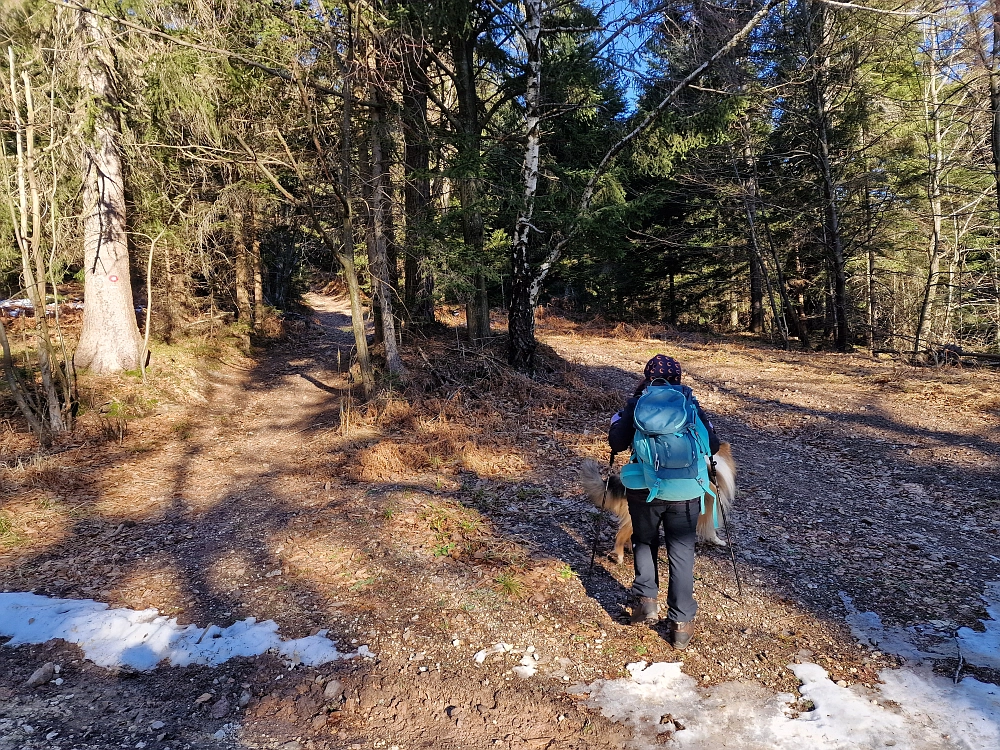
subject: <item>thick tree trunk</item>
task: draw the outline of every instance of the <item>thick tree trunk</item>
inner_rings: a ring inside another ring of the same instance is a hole
[[[78,29],[83,59],[79,71],[79,83],[88,98],[86,123],[82,153],[83,195],[82,225],[85,266],[85,305],[81,335],[74,359],[76,365],[100,373],[138,369],[142,344],[134,309],[125,223],[124,179],[116,119],[117,98],[114,88],[113,64],[106,39],[95,15],[81,11],[78,16]]]
[[[536,348],[534,310],[540,291],[540,285],[536,284],[530,251],[533,213],[537,191],[541,138],[541,42],[542,0],[527,0],[525,4],[524,39],[527,54],[528,76],[525,97],[525,125],[526,141],[522,167],[523,194],[521,207],[515,224],[513,241],[511,247],[511,303],[508,315],[508,361],[514,367],[529,372],[534,371],[534,357]]]
[[[464,30],[452,36],[451,47],[456,69],[455,81],[461,131],[459,138],[457,160],[463,172],[457,179],[459,199],[462,207],[463,237],[467,254],[473,265],[473,287],[467,302],[467,330],[470,341],[477,342],[490,334],[489,308],[485,275],[482,264],[484,256],[484,226],[480,203],[480,168],[482,135],[479,115],[480,103],[477,91],[474,55],[477,33]]]

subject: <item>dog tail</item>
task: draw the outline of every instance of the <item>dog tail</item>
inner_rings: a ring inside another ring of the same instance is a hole
[[[600,508],[604,499],[606,507],[609,501],[615,498],[624,496],[625,490],[618,476],[613,474],[610,478],[607,485],[607,496],[605,501],[605,479],[601,474],[601,469],[597,462],[592,459],[588,459],[583,462],[579,472],[579,479],[589,499],[596,507]]]
[[[731,508],[736,496],[736,466],[733,458],[730,444],[725,442],[720,445],[719,452],[715,455],[716,467],[716,480],[718,495],[723,511],[727,511]]]

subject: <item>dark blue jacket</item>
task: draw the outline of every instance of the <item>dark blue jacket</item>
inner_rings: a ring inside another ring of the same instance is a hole
[[[636,429],[634,419],[635,406],[638,400],[638,395],[627,400],[625,407],[613,416],[608,438],[611,449],[614,453],[623,452],[631,448]],[[697,412],[699,417],[707,428],[709,439],[709,448],[713,455],[719,451],[720,442],[713,425],[696,401]]]

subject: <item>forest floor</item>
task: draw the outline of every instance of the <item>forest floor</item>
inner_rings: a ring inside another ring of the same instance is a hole
[[[1000,376],[992,369],[920,369],[859,354],[785,352],[745,338],[585,326],[548,314],[539,319],[542,371],[535,381],[506,372],[494,352],[469,349],[451,331],[407,347],[410,390],[363,408],[349,395],[349,313],[343,300],[310,293],[308,326],[255,356],[214,356],[206,349],[155,349],[149,386],[133,386],[133,417],[124,422],[92,395],[79,431],[51,451],[36,456],[26,436],[10,429],[0,447],[0,590],[105,602],[115,608],[154,608],[184,624],[227,626],[246,617],[276,620],[285,639],[326,632],[345,652],[366,644],[374,656],[290,668],[276,655],[233,659],[219,666],[162,667],[148,672],[98,667],[64,640],[0,649],[0,748],[11,748],[603,748],[629,744],[632,730],[587,705],[586,684],[627,675],[626,663],[677,661],[701,687],[737,681],[794,693],[800,684],[787,666],[806,660],[821,665],[839,685],[872,687],[900,658],[857,641],[844,619],[852,610],[877,613],[885,625],[949,634],[987,618],[980,595],[1000,574]],[[584,457],[607,463],[607,421],[635,386],[645,360],[658,351],[674,356],[739,463],[739,494],[731,519],[743,590],[740,599],[727,549],[701,549],[695,566],[700,628],[691,649],[675,653],[658,630],[625,624],[632,560],[619,566],[607,557],[615,530],[605,518],[597,568],[587,575],[595,516],[574,478]],[[59,679],[30,690],[24,682],[46,661],[60,665]],[[966,665],[963,673],[998,683],[999,672]],[[959,664],[945,655],[936,668],[950,676]],[[523,679],[513,668],[526,663],[538,671]],[[480,663],[476,652],[506,643]]]

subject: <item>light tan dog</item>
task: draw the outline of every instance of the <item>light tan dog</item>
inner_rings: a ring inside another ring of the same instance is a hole
[[[617,474],[612,474],[607,485],[607,493],[605,499],[605,482],[598,463],[589,458],[582,465],[579,476],[589,500],[600,509],[604,498],[603,508],[619,517],[619,527],[616,537],[614,553],[619,564],[623,561],[626,544],[631,549],[632,522],[628,510],[625,488]],[[735,497],[736,489],[736,468],[729,443],[722,443],[716,456],[716,482],[712,485],[717,494],[723,512],[728,512]],[[724,547],[727,543],[718,537],[714,522],[714,507],[716,499],[706,493],[704,500],[704,512],[698,517],[697,536],[700,541]]]

